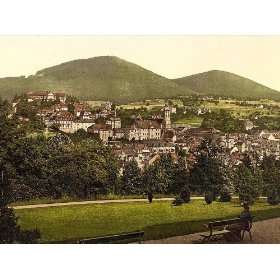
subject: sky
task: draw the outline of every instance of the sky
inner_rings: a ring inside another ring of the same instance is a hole
[[[227,71],[249,78],[274,89],[280,90],[280,36],[0,36],[0,77],[25,76],[35,74],[38,70],[72,60],[107,55],[116,56],[139,65],[145,68],[168,78],[177,78],[216,69]]]

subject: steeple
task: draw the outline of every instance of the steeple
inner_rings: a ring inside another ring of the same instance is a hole
[[[168,105],[166,104],[164,108],[164,113],[165,127],[166,129],[170,129],[171,127],[171,122],[170,115],[171,111]]]

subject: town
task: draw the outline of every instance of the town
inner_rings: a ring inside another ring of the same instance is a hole
[[[221,148],[220,155],[226,165],[234,166],[239,164],[245,154],[261,161],[264,156],[274,155],[278,160],[280,153],[280,130],[267,130],[256,128],[250,119],[242,119],[242,131],[225,133],[213,127],[195,127],[185,124],[172,123],[172,116],[176,114],[178,110],[176,106],[166,103],[155,113],[146,118],[139,114],[129,116],[130,120],[129,125],[123,125],[122,119],[118,114],[117,106],[108,101],[93,109],[87,102],[82,102],[62,92],[47,91],[34,91],[25,93],[21,96],[15,98],[12,104],[13,114],[17,114],[22,104],[35,108],[36,116],[44,125],[44,130],[56,130],[68,134],[82,130],[102,141],[104,145],[109,146],[119,161],[121,174],[126,162],[133,160],[137,162],[139,168],[143,170],[157,160],[161,154],[172,154],[176,162],[178,151],[184,152],[186,159],[186,165],[192,165],[195,160],[195,153],[203,140],[210,138]],[[199,117],[211,112],[211,108],[204,107],[198,108],[196,113]],[[18,116],[22,122],[28,122],[29,119],[18,114]],[[213,103],[213,97],[203,97],[202,99]],[[192,105],[184,106],[184,110],[193,110]],[[257,108],[263,109],[263,105],[259,106]]]

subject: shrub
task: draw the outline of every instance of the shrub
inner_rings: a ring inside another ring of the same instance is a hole
[[[276,187],[272,187],[268,192],[267,198],[267,202],[272,205],[276,205],[279,204],[280,200],[278,191]]]
[[[206,193],[205,191],[205,201],[207,204],[211,204],[213,201],[213,197],[214,199],[213,194],[211,191],[207,191]]]
[[[185,187],[181,192],[180,194],[180,198],[185,202],[183,203],[189,203],[191,199],[191,193],[189,187]]]
[[[17,224],[17,217],[16,217],[13,209],[4,206],[0,208],[0,244],[6,243],[37,243],[37,241],[40,237],[40,232],[37,230],[21,230],[20,226],[18,225]]]
[[[219,201],[222,202],[230,202],[232,197],[231,198],[231,194],[230,191],[225,188],[223,188],[220,193],[220,196]]]
[[[180,197],[176,197],[172,203],[172,205],[177,206],[179,206],[183,204],[184,202],[184,200]]]

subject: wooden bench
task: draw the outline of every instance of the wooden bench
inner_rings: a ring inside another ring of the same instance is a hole
[[[252,240],[251,230],[252,226],[252,220],[253,218],[248,219],[240,218],[235,218],[231,219],[211,222],[203,226],[207,227],[210,231],[200,234],[203,239],[202,242],[209,241],[212,237],[223,236],[221,237],[230,236],[240,239],[238,240],[243,240],[245,232],[249,232],[250,240]]]
[[[109,244],[128,243],[136,243],[136,242],[140,243],[143,241],[144,235],[144,231],[136,231],[134,232],[122,233],[118,234],[103,236],[96,237],[92,238],[84,239],[78,241],[78,244]]]

